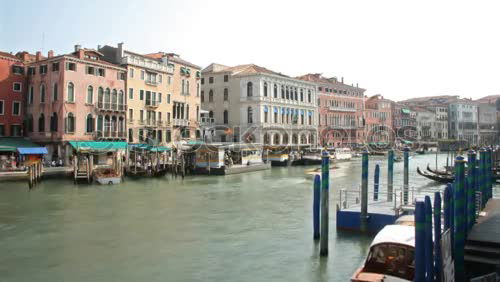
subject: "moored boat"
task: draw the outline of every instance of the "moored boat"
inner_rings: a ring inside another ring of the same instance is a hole
[[[353,154],[351,149],[346,147],[347,148],[337,148],[329,149],[331,156],[331,158],[337,162],[349,161],[350,160],[353,158]]]
[[[417,166],[417,173],[420,175],[437,182],[446,184],[448,183],[452,183],[454,180],[454,176],[450,175],[450,176],[443,175],[439,175],[433,174],[423,171],[423,173]]]

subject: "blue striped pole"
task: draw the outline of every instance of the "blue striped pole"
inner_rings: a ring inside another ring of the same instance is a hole
[[[317,241],[320,237],[320,208],[321,186],[321,179],[320,175],[315,175],[314,182],[313,203],[313,239]]]
[[[394,151],[392,150],[391,149],[388,153],[388,169],[387,188],[387,201],[390,202],[393,200],[393,186],[394,158]]]
[[[434,265],[435,281],[438,282],[441,280],[442,271],[441,266],[442,262],[441,261],[441,243],[440,245],[441,239],[441,197],[440,192],[435,192],[434,201]]]
[[[463,156],[457,156],[455,163],[455,174],[454,197],[454,221],[455,225],[454,232],[455,234],[454,239],[454,243],[455,277],[456,281],[464,281],[464,257],[465,235],[465,217],[466,215],[464,207],[465,198],[464,189],[465,177],[464,168],[465,162]]]
[[[329,219],[329,156],[327,151],[324,151],[322,155],[322,171],[321,184],[322,188],[321,195],[321,216],[320,221],[321,219],[320,252],[320,256],[328,256],[328,239],[329,225],[328,227]]]
[[[425,257],[425,263],[426,277],[425,281],[430,282],[434,282],[434,269],[433,264],[434,260],[433,253],[433,249],[432,226],[432,210],[431,201],[429,196],[425,196],[424,206],[425,212],[425,228],[424,226],[425,234],[425,245],[424,249]]]
[[[367,223],[368,217],[368,211],[367,213],[368,207],[368,167],[369,163],[368,158],[368,152],[366,149],[362,154],[362,168],[361,191],[361,199],[360,228],[362,232],[366,232],[368,229]]]
[[[482,202],[481,200],[482,205],[481,208],[484,208],[486,201],[487,197],[486,194],[487,190],[486,185],[487,187],[486,180],[487,176],[486,171],[486,151],[483,149],[481,149],[480,154],[480,169],[479,167],[480,173],[480,188],[481,196]]]
[[[444,220],[444,230],[450,229],[451,227],[451,206],[452,188],[451,183],[448,183],[447,186],[444,191],[444,197],[443,195],[444,200],[443,202]]]
[[[424,281],[425,279],[425,218],[425,211],[424,202],[417,200],[415,208],[415,270],[414,281]]]
[[[487,190],[488,200],[492,198],[492,188],[493,184],[492,177],[493,177],[492,170],[492,153],[491,148],[488,148],[487,151],[486,157],[487,163],[486,168],[487,166],[487,176],[488,174],[487,181]]]
[[[404,204],[406,205],[408,204],[409,190],[409,172],[408,174],[409,168],[409,153],[410,149],[406,146],[404,149],[404,179],[403,194]]]
[[[468,172],[467,177],[468,181],[467,198],[467,226],[468,226],[467,230],[470,231],[475,222],[475,206],[476,172],[476,155],[475,151],[471,150],[468,153]]]
[[[378,200],[379,188],[380,170],[379,164],[376,164],[375,168],[374,177],[374,191],[373,200],[376,201]]]

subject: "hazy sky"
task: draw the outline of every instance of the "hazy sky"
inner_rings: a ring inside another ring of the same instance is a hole
[[[410,1],[402,0],[388,1],[380,0],[312,1],[235,0],[177,1],[41,1],[3,0],[0,15],[0,50],[16,52],[23,49],[32,52],[43,49],[44,53],[51,49],[57,54],[70,52],[76,43],[91,48],[101,45],[124,42],[126,49],[143,53],[161,51],[176,52],[186,59],[203,67],[213,62],[229,65],[253,63],[293,76],[311,72],[345,78],[346,83],[357,83],[366,89],[369,95],[379,93],[390,99],[398,100],[418,96],[449,94],[475,98],[500,93],[500,3],[493,1]]]

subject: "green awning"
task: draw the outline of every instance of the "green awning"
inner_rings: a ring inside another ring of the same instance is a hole
[[[200,145],[204,144],[204,142],[199,140],[191,140],[187,142],[187,145]]]
[[[127,148],[127,142],[121,142],[101,141],[71,141],[69,142],[75,150],[80,151],[110,151],[123,150]]]
[[[35,144],[29,140],[21,137],[0,137],[0,152],[16,152],[18,148],[27,148],[42,147],[40,146]]]
[[[172,150],[168,147],[164,146],[157,146],[159,147],[154,147],[149,150],[152,152],[166,152]]]
[[[401,109],[401,112],[404,114],[410,114],[411,113],[409,109]]]
[[[414,143],[413,142],[406,140],[402,140],[402,143],[410,145]]]

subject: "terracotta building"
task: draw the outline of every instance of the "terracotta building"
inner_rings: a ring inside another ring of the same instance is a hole
[[[24,112],[24,94],[26,91],[26,72],[25,67],[21,59],[9,53],[0,52],[0,137],[5,136],[21,136]]]
[[[365,110],[364,114],[365,118],[365,134],[367,143],[371,143],[375,142],[388,144],[393,142],[394,138],[394,133],[392,127],[392,111],[391,100],[385,99],[382,95],[378,94],[366,99],[365,104]]]
[[[326,78],[318,73],[316,74],[308,74],[298,77],[299,79],[312,82],[316,85],[318,97],[318,104],[319,120],[318,118],[319,141],[322,146],[347,146],[362,144],[364,139],[363,120],[363,100],[365,89],[352,85],[344,84],[343,77],[340,81],[335,78]]]
[[[38,52],[34,59],[25,52],[17,54],[26,62],[28,78],[26,96],[26,130],[29,137],[35,142],[46,146],[49,151],[48,158],[62,158],[67,162],[72,151],[68,142],[75,140],[81,141],[90,140],[126,140],[126,131],[125,116],[126,108],[125,85],[126,69],[102,60],[103,54],[93,49],[83,49],[80,45],[76,45],[73,53],[55,56],[51,50],[45,58]]]

